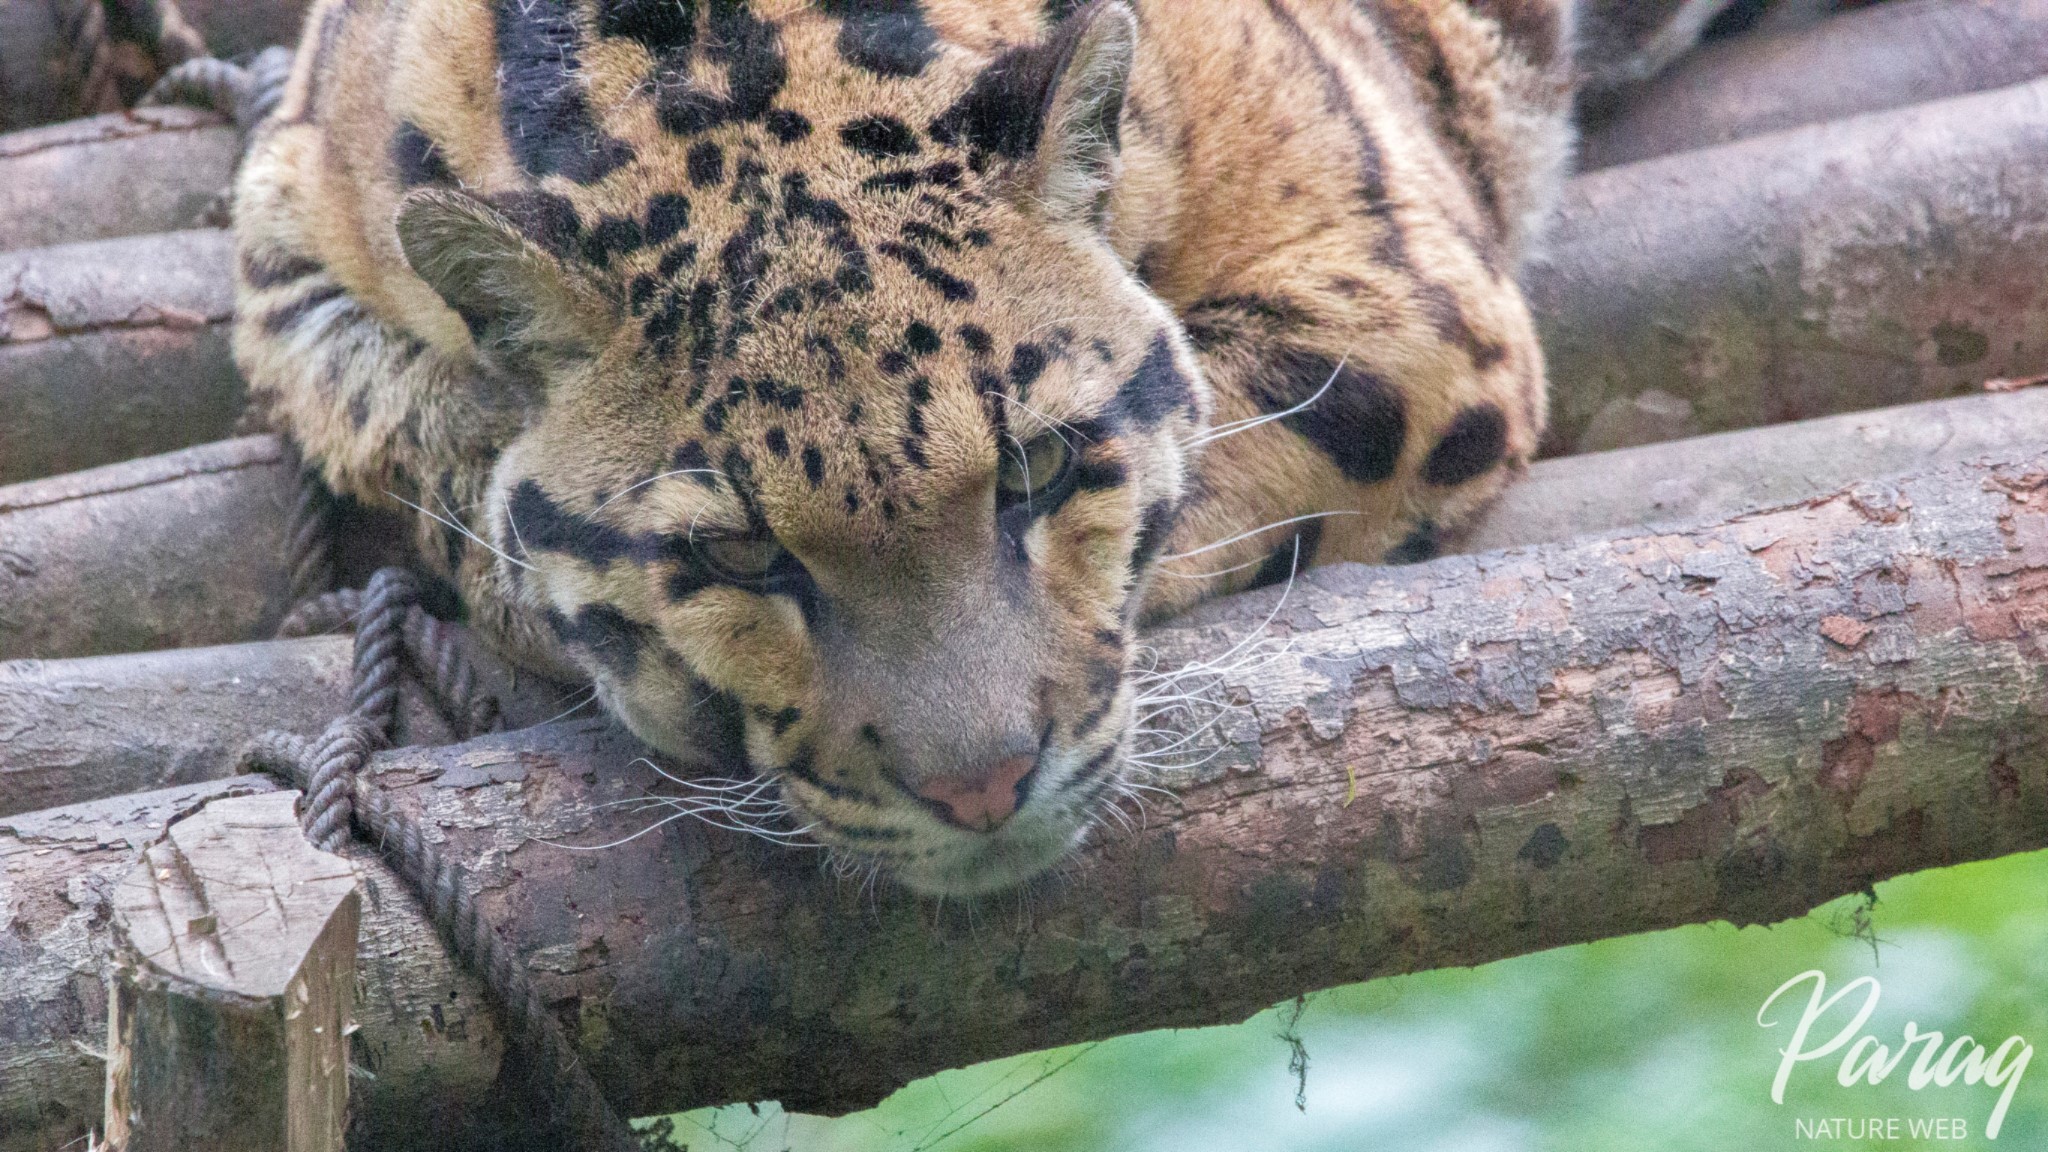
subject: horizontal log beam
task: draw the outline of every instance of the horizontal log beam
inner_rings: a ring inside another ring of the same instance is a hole
[[[0,816],[222,778],[234,773],[236,754],[247,740],[270,729],[314,737],[348,706],[353,656],[352,637],[334,636],[65,660],[0,662]],[[466,633],[459,640],[474,669],[478,689],[497,698],[506,727],[518,729],[594,709],[587,690],[509,668]],[[443,744],[456,737],[412,676],[402,680],[395,744]]]
[[[2048,454],[1857,487],[1693,530],[1452,558],[1407,568],[1326,567],[1281,588],[1208,605],[1148,637],[1168,667],[1210,666],[1174,683],[1212,702],[1198,763],[1163,774],[1177,799],[1154,805],[1139,832],[1104,836],[1061,882],[1025,901],[1001,897],[970,913],[829,877],[812,857],[681,821],[600,851],[574,852],[647,830],[662,814],[609,804],[668,791],[633,743],[597,721],[378,757],[363,789],[376,788],[470,870],[479,903],[528,962],[600,1081],[631,1114],[755,1098],[822,1113],[867,1106],[913,1076],[1031,1049],[1147,1028],[1225,1023],[1314,988],[1705,920],[1773,922],[1900,872],[2048,846]],[[89,971],[100,952],[84,870],[109,866],[102,806],[0,821],[14,948],[0,977],[31,995],[0,1003],[0,1029],[26,1055],[0,1084],[0,1132],[17,1116],[87,1115],[100,1079],[70,1043],[96,1041],[61,971]],[[454,1068],[432,1095],[443,1116],[466,1114],[495,1042],[473,1017],[461,1035],[421,1013],[460,978],[426,950],[416,963],[364,967],[362,1130],[379,1149],[450,1148],[456,1134],[426,1118],[419,1069]],[[387,899],[365,919],[408,914]],[[46,1120],[34,1139],[65,1137]]]
[[[2038,271],[2048,265],[2048,80],[1783,132],[1591,173],[1570,181],[1545,253],[1524,272],[1554,383],[1548,454],[1592,447],[1581,440],[1602,410],[1658,388],[1693,406],[1690,425],[1671,434],[1728,430],[1972,392],[1990,377],[2030,377],[2048,371],[2048,282]]]
[[[1592,173],[1570,181],[1546,253],[1525,272],[1551,367],[1553,420],[1545,452],[1589,451],[1957,395],[1992,377],[2026,377],[2048,372],[2048,289],[2036,273],[2048,260],[2048,80],[1754,138]],[[23,243],[6,229],[69,229],[63,221],[130,212],[128,201],[158,203],[162,180],[217,163],[207,146],[175,144],[162,132],[74,146],[45,146],[8,159],[8,144],[35,133],[0,137],[0,247]],[[163,366],[146,366],[147,341],[124,343],[131,360],[86,349],[36,370],[50,388],[73,388],[84,398],[65,410],[90,408],[112,379],[121,381],[135,410],[175,410],[195,379],[216,390],[233,374],[225,341],[213,328],[177,341],[159,336]],[[1615,421],[1652,389],[1671,394],[1670,416],[1616,436]],[[22,442],[54,445],[78,439],[49,417],[10,424]],[[226,254],[193,250],[186,266],[228,290]],[[80,189],[123,189],[115,206],[74,203]],[[110,216],[102,235],[138,231],[136,219]],[[97,121],[38,131],[92,138]],[[128,151],[148,145],[172,152],[141,163]],[[226,183],[231,149],[205,180]],[[1797,60],[1770,73],[1791,84]],[[40,365],[54,346],[25,353]],[[42,175],[7,165],[48,164]]]
[[[285,582],[283,549],[291,497],[281,453],[273,441],[254,437],[0,491],[0,659],[47,658],[256,640],[271,634],[280,602],[266,599]],[[1977,396],[1711,437],[1658,448],[1541,461],[1480,520],[1463,551],[1556,541],[1643,524],[1721,517],[1753,503],[1793,500],[1862,478],[1900,474],[2036,443],[2048,421],[2048,388]],[[381,517],[360,515],[343,523],[344,584],[358,586],[374,567],[404,556],[404,530]],[[64,605],[96,604],[93,613],[69,612]],[[52,494],[81,503],[60,510]]]
[[[99,116],[0,135],[0,251],[224,224],[222,193],[229,187],[241,147],[238,134],[213,114],[182,108],[151,108]]]
[[[2025,82],[2048,73],[2048,0],[1904,0],[1853,10],[1783,34],[1738,36],[1703,46],[1654,79],[1607,98],[1582,136],[1577,156],[1582,169],[1592,170],[1748,138],[1760,134]]]
[[[257,435],[0,488],[0,660],[71,657],[268,639],[283,616],[290,593],[284,553],[298,482],[277,439]],[[402,559],[409,547],[408,531],[392,518],[345,505],[336,517],[338,575],[345,586],[359,586],[376,567]]]
[[[146,235],[0,253],[0,485],[182,448],[230,436],[247,399],[228,347],[233,306],[231,237],[211,229]]]
[[[1752,508],[1788,503],[1861,481],[1895,476],[2033,448],[2048,438],[2048,386],[2007,394],[1986,394],[1879,409],[1617,450],[1538,461],[1485,511],[1455,550],[1473,552],[1567,540],[1575,537],[1653,525],[1709,522]]]

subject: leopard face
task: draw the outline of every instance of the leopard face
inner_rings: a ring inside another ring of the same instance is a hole
[[[911,90],[853,73],[808,103],[668,137],[609,180],[480,198],[444,187],[413,191],[398,211],[398,233],[407,261],[468,326],[484,368],[529,415],[493,469],[479,525],[495,553],[498,591],[593,679],[607,707],[655,747],[685,747],[693,711],[722,695],[744,715],[746,749],[814,838],[927,892],[970,894],[1008,886],[1040,872],[1077,843],[1117,784],[1131,720],[1130,650],[1147,574],[1175,512],[1210,397],[1173,314],[1137,282],[1102,239],[1121,93],[1136,33],[1128,11],[1110,4],[998,64],[940,56]],[[789,70],[842,68],[832,21],[782,23],[776,57]],[[744,58],[701,80],[739,99]]]

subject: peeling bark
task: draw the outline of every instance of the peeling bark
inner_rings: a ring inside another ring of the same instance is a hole
[[[643,829],[658,816],[599,805],[664,789],[633,742],[598,724],[556,725],[454,747],[381,754],[371,780],[469,867],[479,901],[531,965],[603,1085],[634,1115],[746,1098],[828,1113],[870,1104],[912,1077],[996,1056],[1138,1029],[1227,1023],[1309,989],[1699,921],[1777,921],[1896,873],[2048,846],[2048,456],[2036,454],[1840,491],[1700,529],[1440,560],[1403,569],[1332,566],[1275,589],[1213,604],[1149,637],[1168,665],[1203,659],[1223,668],[1186,684],[1221,701],[1202,764],[1166,776],[1178,799],[1147,812],[1142,832],[1107,836],[1043,892],[950,909],[824,875],[816,858],[682,822],[601,852],[571,852]],[[0,1083],[0,1116],[86,1114],[97,1068],[62,1067],[72,1039],[95,1043],[96,1016],[64,1007],[101,956],[79,847],[38,856],[63,813],[0,820],[6,980],[32,996],[0,1007],[0,1036],[40,1057]],[[425,949],[402,965],[365,965],[362,1132],[379,1149],[452,1146],[433,1119],[485,1108],[491,1041],[441,1028],[430,1011],[458,978]],[[373,899],[365,924],[411,914]]]

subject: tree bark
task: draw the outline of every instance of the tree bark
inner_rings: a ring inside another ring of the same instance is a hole
[[[1570,181],[1544,250],[1523,274],[1545,347],[1553,399],[1546,455],[1593,447],[1581,441],[1601,411],[1657,388],[1693,405],[1691,422],[1666,436],[1749,427],[1972,392],[1993,377],[2027,378],[2048,371],[2048,278],[2048,79],[1988,92],[1801,128],[1586,174]]]
[[[1900,0],[1828,17],[1810,26],[1778,34],[1747,34],[1702,46],[1649,83],[1639,83],[1606,99],[1582,137],[1577,159],[1584,170],[1604,168],[1802,126],[2025,82],[2048,72],[2048,4],[2040,0]]]
[[[211,113],[176,107],[136,109],[0,135],[0,250],[32,248],[123,236],[223,225],[224,194],[242,150],[239,135]]]
[[[233,307],[231,239],[225,231],[208,229],[113,239],[0,254],[0,485],[69,472],[212,441],[230,435],[246,403],[245,388],[231,361],[228,329]]]
[[[650,828],[661,814],[602,805],[667,790],[632,742],[594,722],[379,756],[363,789],[378,788],[468,867],[479,901],[528,962],[617,1105],[634,1115],[749,1098],[822,1113],[867,1106],[915,1075],[1027,1050],[1141,1029],[1225,1023],[1314,988],[1706,920],[1774,922],[1897,873],[2048,846],[2048,454],[1981,464],[1842,491],[1703,528],[1447,559],[1397,570],[1343,565],[1203,609],[1149,636],[1166,666],[1210,665],[1176,683],[1214,703],[1188,720],[1205,733],[1194,765],[1163,774],[1176,796],[1140,814],[1142,831],[1106,835],[1038,893],[946,907],[825,875],[816,858],[681,821],[601,851],[575,852]],[[17,1067],[0,1080],[0,1132],[0,1149],[43,1146],[67,1130],[20,1117],[89,1115],[98,1069],[79,1066],[72,1041],[96,1042],[74,988],[99,958],[93,877],[123,866],[103,803],[86,816],[46,813],[0,821],[6,981],[30,994],[0,1006]],[[451,1146],[446,1117],[486,1113],[495,1034],[470,1015],[459,1034],[426,1011],[462,981],[436,949],[367,957],[357,1059],[378,1074],[360,1096],[362,1132],[379,1149]],[[364,924],[372,939],[423,938],[417,914],[379,881]]]

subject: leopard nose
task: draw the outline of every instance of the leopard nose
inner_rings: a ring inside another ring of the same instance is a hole
[[[1036,763],[1036,755],[1019,755],[997,761],[974,773],[936,777],[918,785],[914,790],[941,818],[958,827],[972,831],[993,831],[1013,815],[1028,792],[1029,780]]]

